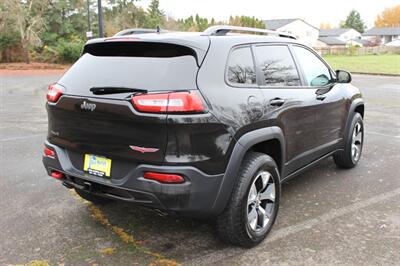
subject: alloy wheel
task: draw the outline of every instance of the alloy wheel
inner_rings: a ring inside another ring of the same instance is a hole
[[[272,216],[275,206],[275,184],[273,180],[272,176],[269,172],[265,171],[260,171],[257,175],[252,184],[248,195],[247,206],[247,218],[248,224],[251,230],[256,231],[260,231],[267,227],[268,223]]]
[[[360,158],[363,141],[363,133],[362,126],[360,122],[357,122],[355,126],[354,125],[353,135],[352,133],[351,155],[354,162],[357,162]]]

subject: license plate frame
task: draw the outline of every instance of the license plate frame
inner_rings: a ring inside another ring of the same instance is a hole
[[[83,170],[88,173],[95,176],[104,177],[111,177],[111,172],[112,160],[103,156],[96,155],[92,154],[85,154],[84,157],[84,165]]]

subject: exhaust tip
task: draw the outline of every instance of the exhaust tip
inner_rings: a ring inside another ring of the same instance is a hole
[[[64,182],[62,182],[62,185],[69,189],[73,189],[75,187],[70,184],[65,182]]]

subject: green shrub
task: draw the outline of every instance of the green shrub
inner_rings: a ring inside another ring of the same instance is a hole
[[[49,46],[45,45],[45,46],[39,48],[33,49],[31,49],[30,53],[32,61],[40,62],[53,63],[59,63],[58,53],[54,48],[54,46]]]
[[[80,57],[84,43],[83,41],[73,38],[75,39],[67,40],[63,39],[59,39],[54,47],[47,47],[47,52],[54,53],[55,53],[59,61],[65,63],[71,63],[75,61]]]
[[[57,63],[72,63],[76,61],[80,56],[83,48],[84,43],[85,42],[77,38],[67,39],[58,38],[60,39],[55,40],[50,44],[45,45],[40,47],[31,47],[30,52],[31,60],[36,62]]]
[[[5,49],[16,45],[20,43],[20,36],[15,32],[5,30],[0,32],[0,51],[5,50]]]
[[[358,50],[360,46],[354,45],[350,45],[348,48],[348,54],[352,56],[354,56],[358,54]]]

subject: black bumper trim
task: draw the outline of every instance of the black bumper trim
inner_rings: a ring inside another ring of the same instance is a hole
[[[189,166],[157,166],[144,164],[136,165],[129,172],[126,176],[115,179],[108,179],[90,175],[81,170],[75,168],[71,162],[67,152],[62,148],[46,142],[45,145],[55,150],[56,154],[56,158],[54,159],[43,157],[43,163],[48,173],[54,170],[63,172],[66,176],[64,183],[70,187],[84,188],[83,183],[87,182],[96,189],[91,193],[106,197],[135,203],[149,207],[159,209],[168,213],[176,213],[182,215],[194,217],[200,217],[217,215],[213,209],[214,203],[217,197],[224,174],[216,175],[208,175],[196,168]],[[166,173],[175,173],[184,175],[186,182],[181,184],[163,184],[156,181],[144,179],[143,174],[148,171],[152,171]]]

